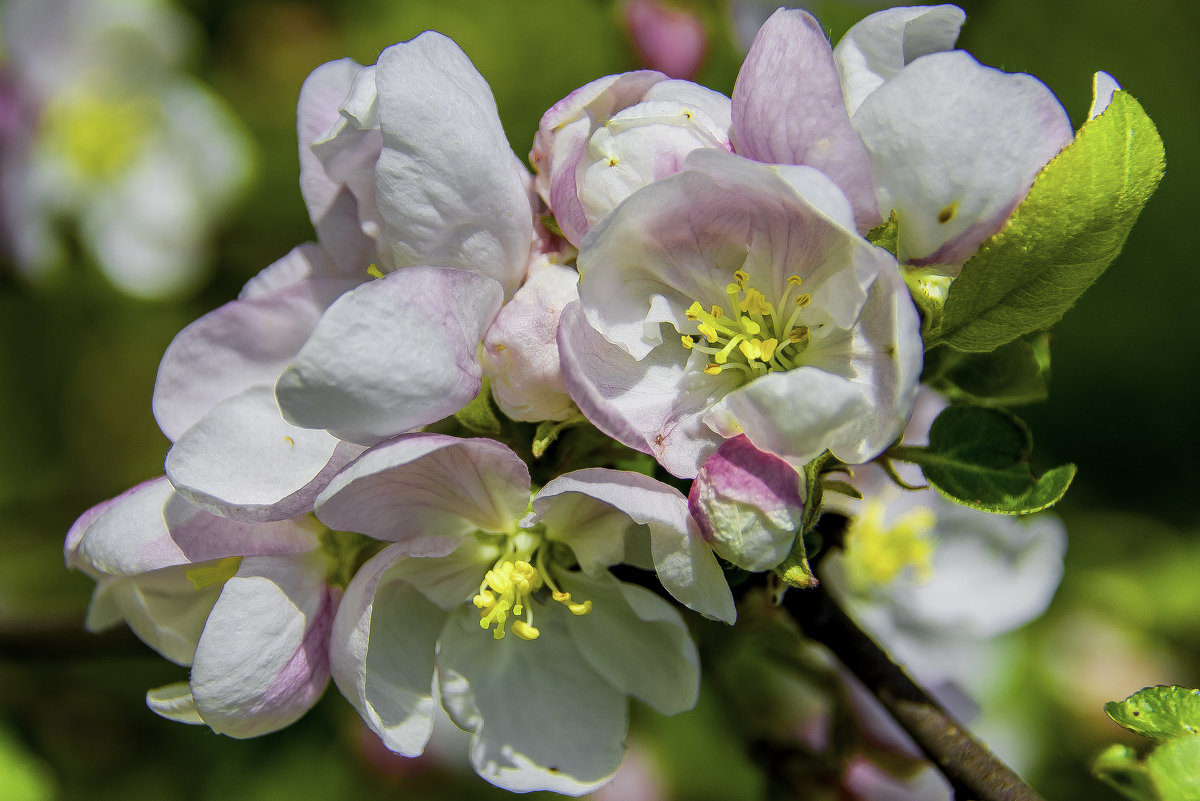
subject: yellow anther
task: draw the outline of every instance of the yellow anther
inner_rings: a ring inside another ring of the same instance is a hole
[[[721,365],[710,363],[704,368],[704,373],[711,375],[719,375],[722,371]]]
[[[686,335],[682,335],[681,340],[682,344],[685,349],[692,349],[694,342],[693,337]]]
[[[761,342],[756,339],[752,340],[744,340],[738,345],[739,349],[748,361],[754,361],[761,358]]]
[[[743,312],[752,314],[756,313],[763,316],[773,314],[774,310],[770,303],[768,303],[763,293],[755,289],[747,290],[745,299],[741,301],[740,307]]]
[[[698,319],[699,315],[703,313],[703,308],[698,301],[694,301],[692,305],[684,312],[687,319],[694,320]]]
[[[724,312],[723,308],[715,304],[711,306],[710,312],[711,316],[718,319],[724,317]]]
[[[790,343],[799,343],[808,340],[808,328],[803,326],[799,326],[789,330],[787,339]]]
[[[755,336],[761,332],[761,326],[756,322],[745,316],[742,316],[740,321],[743,331],[750,336]]]
[[[567,606],[572,615],[579,616],[587,614],[592,610],[592,600],[587,600],[581,603],[577,602],[568,603]]]
[[[876,501],[867,505],[860,514],[851,520],[846,537],[846,555],[848,571],[853,581],[861,586],[884,585],[889,584],[908,568],[912,568],[917,581],[926,582],[931,578],[934,547],[930,535],[936,524],[936,515],[927,507],[916,508],[899,517],[889,528],[885,521],[885,505]]]
[[[739,289],[743,289],[750,276],[744,270],[738,269],[734,274],[735,281]]]
[[[617,158],[614,156],[608,160],[608,166],[612,167],[617,166],[619,162]]]
[[[520,638],[527,641],[537,639],[540,635],[540,631],[536,628],[522,620],[517,620],[512,625],[512,630],[515,635]]]
[[[490,608],[495,602],[495,597],[490,591],[484,590],[472,599],[474,605],[479,609]]]
[[[380,269],[374,262],[367,267],[367,273],[372,277],[378,279],[384,277],[384,274]]]
[[[802,278],[798,275],[793,274],[786,277],[787,283],[792,286],[799,287],[802,283]]]
[[[778,341],[774,338],[770,338],[760,343],[760,358],[765,362],[771,359],[778,345]]]
[[[811,296],[807,293],[801,293],[795,300],[795,305],[802,308],[810,304],[811,300]]]
[[[698,326],[699,333],[702,334],[709,343],[714,343],[718,338],[718,334],[715,328],[711,325],[707,323],[703,323]]]

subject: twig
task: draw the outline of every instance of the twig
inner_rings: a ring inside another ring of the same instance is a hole
[[[788,590],[781,603],[809,637],[824,644],[861,680],[948,779],[958,801],[1044,801],[1041,797],[964,727],[956,721],[918,685],[866,634],[843,612],[822,586],[805,590]]]

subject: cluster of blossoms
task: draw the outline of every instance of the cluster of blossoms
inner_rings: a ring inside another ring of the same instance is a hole
[[[1061,570],[1062,531],[1052,522],[1035,528],[950,504],[931,490],[908,494],[871,464],[906,432],[918,442],[929,421],[914,413],[926,344],[905,277],[913,269],[951,281],[982,244],[1003,228],[1042,169],[1074,136],[1065,110],[1040,81],[986,67],[953,46],[964,14],[953,6],[897,8],[865,18],[834,49],[807,12],[780,9],[759,30],[730,96],[649,70],[604,77],[573,92],[546,112],[532,145],[532,175],[508,146],[488,85],[453,41],[432,32],[386,49],[372,67],[341,59],[318,68],[303,85],[298,108],[302,192],[317,235],[251,279],[238,298],[183,329],[162,359],[152,406],[171,445],[163,475],[87,511],[67,535],[67,562],[97,579],[88,627],[124,621],[151,647],[190,670],[190,680],[149,692],[156,713],[241,738],[277,730],[302,716],[332,680],[390,750],[412,757],[427,746],[438,706],[471,737],[470,759],[477,773],[502,788],[585,793],[608,781],[622,760],[629,696],[671,715],[694,706],[701,667],[684,615],[735,622],[730,571],[766,572],[803,557],[802,532],[824,506],[850,518],[844,553],[826,578],[875,614],[878,632],[953,622],[982,637],[1021,623],[1044,608]],[[978,613],[943,602],[975,580],[962,561],[984,563],[994,585],[1031,564],[1023,605],[981,602]],[[855,473],[838,502],[811,480],[817,462]],[[890,219],[898,235],[891,251],[865,237]],[[1093,117],[1116,89],[1102,77]]]

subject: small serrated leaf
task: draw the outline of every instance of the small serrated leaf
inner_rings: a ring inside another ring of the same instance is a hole
[[[931,426],[928,447],[895,446],[886,453],[887,457],[918,464],[928,482],[946,497],[963,505],[982,511],[1007,514],[1029,514],[1049,507],[1062,498],[1074,477],[1077,468],[1070,464],[1058,466],[1037,477],[1031,470],[1032,436],[1022,420],[1003,410],[964,404],[952,404],[941,413]]]
[[[1105,711],[1112,720],[1129,730],[1156,741],[1164,741],[1176,738],[1200,734],[1200,690],[1176,686],[1157,686],[1145,688],[1121,702],[1110,702],[1105,705]]]
[[[1074,140],[1038,176],[1028,194],[1003,230],[982,245],[950,287],[940,328],[941,341],[960,350],[984,353],[1030,332],[1046,329],[1055,324],[1118,255],[1133,225],[1161,179],[1166,164],[1162,142],[1153,123],[1130,94],[1118,90],[1106,111],[1083,125]]]

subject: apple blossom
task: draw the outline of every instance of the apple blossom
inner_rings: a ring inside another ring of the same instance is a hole
[[[239,523],[208,514],[177,494],[163,477],[146,482],[85,512],[68,533],[65,549],[67,563],[98,581],[88,613],[88,628],[97,631],[124,620],[139,638],[170,660],[191,668],[191,680],[149,691],[147,704],[162,716],[183,722],[207,724],[215,731],[239,738],[261,735],[293,723],[320,697],[329,679],[328,634],[341,591],[327,582],[331,564],[324,552],[324,529],[309,516],[267,523]]]
[[[317,501],[317,515],[326,524],[393,543],[367,563],[350,584],[333,628],[333,673],[338,686],[390,749],[409,756],[421,753],[431,733],[435,697],[459,727],[473,733],[470,756],[477,773],[499,786],[518,791],[546,789],[580,795],[608,780],[620,763],[626,726],[626,696],[635,696],[668,715],[692,707],[698,687],[698,658],[677,611],[646,589],[616,581],[607,568],[622,561],[655,570],[671,594],[708,615],[731,621],[733,601],[714,557],[698,536],[680,493],[643,475],[603,469],[580,470],[555,479],[530,497],[528,469],[512,451],[495,441],[422,434],[400,437],[370,449],[335,478]]]
[[[584,414],[602,430],[627,445],[652,455],[673,474],[690,478],[724,439],[743,433],[758,448],[800,466],[828,449],[848,464],[871,459],[902,431],[915,395],[922,352],[915,313],[892,258],[855,234],[852,212],[843,194],[824,176],[812,168],[764,165],[716,151],[698,151],[689,158],[689,169],[652,184],[632,196],[591,233],[579,257],[581,302],[564,311],[558,337],[567,387]],[[663,323],[679,332],[664,337]]]

